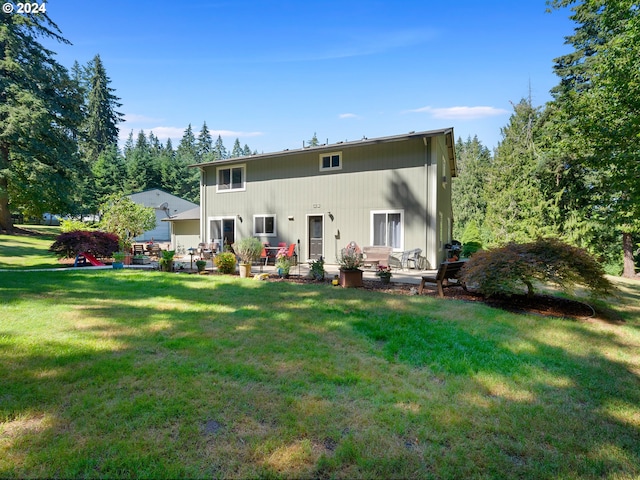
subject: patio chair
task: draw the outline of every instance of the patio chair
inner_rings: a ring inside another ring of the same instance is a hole
[[[134,244],[133,247],[133,254],[134,256],[139,255],[144,255],[145,253],[145,249],[143,245],[139,244]]]

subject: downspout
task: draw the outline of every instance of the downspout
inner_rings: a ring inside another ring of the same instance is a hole
[[[200,243],[206,243],[206,199],[207,201],[206,192],[206,171],[203,167],[199,167],[201,173],[200,186]]]

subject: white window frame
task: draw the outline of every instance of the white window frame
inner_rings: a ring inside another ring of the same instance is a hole
[[[253,231],[253,236],[276,237],[277,235],[277,221],[276,214],[257,214],[253,216],[253,221],[252,225]],[[264,220],[269,217],[273,219],[273,232],[269,233],[265,232],[260,233],[256,231],[256,219],[263,219],[263,228],[264,226]]]
[[[221,166],[216,168],[216,193],[225,193],[242,191],[246,191],[246,164],[237,164],[235,165],[229,165]],[[230,176],[230,181],[232,181],[232,174],[234,169],[241,169],[242,175],[242,187],[233,188],[233,184],[231,183],[228,188],[220,188],[220,184],[219,182],[220,176],[220,172],[224,170],[229,170]]]
[[[322,171],[331,171],[342,170],[343,160],[342,156],[342,152],[331,152],[329,153],[324,153],[319,155],[319,169],[322,173]],[[333,156],[338,156],[339,165],[334,167],[330,165],[329,167],[323,167],[323,158],[329,157],[330,163],[331,163]]]
[[[400,214],[400,230],[399,247],[393,247],[393,252],[399,252],[404,251],[404,237],[405,233],[404,210],[402,209],[389,209],[387,210],[372,210],[370,213],[370,245],[375,246],[377,245],[374,243],[375,233],[375,227],[374,216],[377,215],[383,214],[387,216],[385,224],[388,226],[388,214]],[[389,236],[385,234],[385,239]],[[388,246],[386,245],[380,245],[383,246]]]

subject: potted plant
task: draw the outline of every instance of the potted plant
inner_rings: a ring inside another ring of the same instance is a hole
[[[133,256],[133,264],[138,265],[150,264],[150,258],[146,255],[142,254],[138,254]]]
[[[324,267],[324,261],[323,257],[319,257],[319,258],[311,263],[310,268],[309,274],[314,280],[319,281],[323,281],[326,273]]]
[[[198,260],[194,263],[196,263],[197,270],[199,273],[203,273],[205,270],[205,269],[207,262],[204,260]]]
[[[291,264],[292,264],[291,260],[287,255],[287,248],[280,248],[276,255],[276,259],[275,266],[277,270],[279,276],[284,278],[288,278],[290,270]]]
[[[240,258],[239,269],[240,277],[245,278],[250,277],[251,264],[257,260],[260,256],[264,247],[260,240],[254,237],[247,237],[233,244],[233,248],[236,254]]]
[[[392,276],[391,267],[389,266],[378,266],[378,270],[377,270],[376,274],[380,279],[382,284],[388,284],[390,283],[390,279]]]
[[[169,272],[173,271],[173,267],[175,251],[173,250],[162,251],[162,255],[158,262],[161,271]]]
[[[115,269],[122,269],[124,264],[123,263],[125,257],[125,253],[118,251],[120,252],[115,252],[111,255],[113,255],[113,259],[112,266]]]
[[[363,257],[357,246],[353,241],[342,252],[339,259],[340,269],[340,285],[345,288],[356,287],[363,287],[362,278],[363,271],[359,268],[363,265]]]

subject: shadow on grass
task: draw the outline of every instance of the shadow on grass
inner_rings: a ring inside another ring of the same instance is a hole
[[[0,466],[0,476],[193,476],[434,476],[438,477],[511,476],[546,478],[580,476],[640,475],[639,384],[637,359],[616,334],[595,331],[575,322],[521,317],[478,305],[316,286],[244,281],[236,278],[123,271],[88,272],[28,272],[0,278],[0,296],[5,320],[0,325],[0,416],[5,427],[0,437],[6,459]],[[580,350],[562,343],[562,338],[594,347]],[[44,418],[36,428],[24,418]]]

